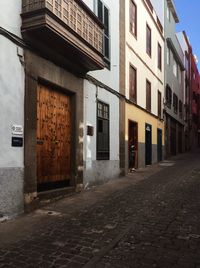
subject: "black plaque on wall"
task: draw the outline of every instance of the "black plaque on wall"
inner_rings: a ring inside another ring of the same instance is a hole
[[[12,147],[23,147],[23,138],[21,137],[12,137]]]

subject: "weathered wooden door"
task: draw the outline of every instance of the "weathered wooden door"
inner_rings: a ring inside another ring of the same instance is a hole
[[[69,181],[71,172],[71,114],[70,97],[61,93],[54,91],[43,85],[38,85],[37,94],[37,179],[38,185],[48,184],[52,186],[53,185],[57,186],[59,183]]]

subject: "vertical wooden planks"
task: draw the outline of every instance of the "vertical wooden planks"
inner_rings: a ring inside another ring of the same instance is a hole
[[[56,182],[70,179],[71,169],[71,112],[70,97],[66,95],[56,91],[50,89],[43,85],[38,85],[37,100],[37,173],[38,183]]]

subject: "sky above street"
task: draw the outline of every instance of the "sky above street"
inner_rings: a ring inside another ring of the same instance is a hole
[[[174,0],[178,16],[180,21],[176,28],[177,32],[185,30],[188,37],[193,48],[193,52],[196,56],[197,54],[199,70],[200,68],[200,0]]]

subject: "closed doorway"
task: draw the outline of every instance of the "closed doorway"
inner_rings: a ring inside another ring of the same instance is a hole
[[[152,126],[149,124],[145,124],[145,165],[151,165],[152,163]]]
[[[38,191],[48,190],[51,189],[68,186],[70,185],[71,167],[71,134],[72,129],[71,116],[71,108],[70,97],[62,93],[53,90],[43,85],[38,85],[37,92],[37,179]]]
[[[181,125],[180,127],[179,125],[178,136],[178,152],[181,153],[183,152],[182,148],[183,146],[182,131]]]
[[[176,155],[177,151],[176,149],[177,145],[177,139],[176,135],[177,137],[176,128],[176,124],[172,121],[171,120],[170,135],[170,151],[171,155]]]
[[[158,162],[162,161],[162,131],[161,129],[157,129],[157,160]]]
[[[129,165],[129,170],[131,171],[137,168],[138,166],[138,124],[136,122],[130,121],[129,122],[129,130],[128,147]]]

